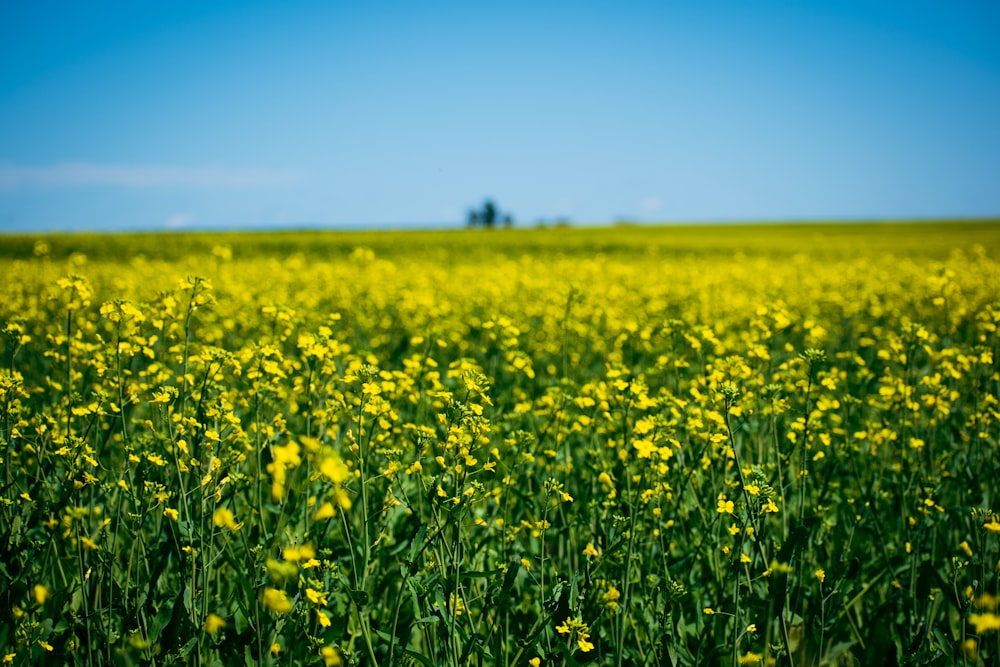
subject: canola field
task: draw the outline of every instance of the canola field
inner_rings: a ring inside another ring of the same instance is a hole
[[[434,232],[8,236],[0,241],[0,659],[2,665],[666,665],[996,665],[1000,657],[1000,402],[1000,223],[572,229]]]

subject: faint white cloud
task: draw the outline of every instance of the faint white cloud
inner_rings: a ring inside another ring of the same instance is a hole
[[[464,221],[466,214],[466,212],[455,206],[447,206],[441,210],[442,220],[450,222],[455,221]]]
[[[191,213],[178,213],[168,217],[164,223],[164,227],[168,229],[181,229],[189,226],[194,222],[195,218]]]
[[[112,165],[81,162],[68,162],[44,166],[33,166],[5,163],[0,163],[0,188],[11,189],[24,187],[111,186],[134,188],[183,187],[202,188],[236,188],[284,185],[302,181],[301,172],[263,168],[240,168],[217,166],[180,167],[141,165]]]
[[[574,201],[570,198],[563,197],[554,202],[551,208],[552,214],[557,217],[568,217],[574,213]]]
[[[641,210],[645,213],[652,213],[660,210],[663,206],[663,199],[659,196],[649,196],[642,200],[640,204]]]

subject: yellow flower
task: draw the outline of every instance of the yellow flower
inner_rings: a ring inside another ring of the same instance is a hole
[[[280,643],[275,642],[270,645],[269,652],[274,656],[278,656],[281,650]]]
[[[312,546],[308,544],[304,545],[286,547],[283,551],[284,559],[291,562],[296,562],[300,560],[308,560],[314,558],[315,552]]]
[[[588,543],[582,553],[587,556],[594,557],[598,557],[599,553],[592,543]]]
[[[449,595],[449,607],[452,609],[455,616],[459,616],[466,613],[467,609],[461,597],[458,597],[453,593]]]
[[[236,523],[232,511],[226,508],[218,508],[213,515],[213,523],[218,527],[225,527],[232,531],[236,531],[241,528],[242,524]]]
[[[335,509],[331,502],[324,502],[313,515],[313,520],[318,521],[333,517],[335,514]]]
[[[269,558],[265,560],[266,568],[272,582],[281,583],[289,579],[295,579],[298,575],[298,566],[293,562],[281,561]]]
[[[594,645],[589,640],[589,629],[580,617],[576,618],[568,617],[563,623],[555,628],[559,634],[570,634],[570,641],[575,637],[577,645],[582,652],[587,652],[593,649]]]
[[[341,665],[342,662],[339,654],[335,648],[328,646],[324,646],[321,650],[321,655],[326,667],[335,667]]]
[[[646,439],[638,439],[633,441],[633,447],[637,450],[639,458],[644,459],[651,458],[652,453],[656,450],[656,448],[652,440]]]
[[[1000,521],[996,518],[998,517],[994,516],[984,524],[984,528],[989,532],[995,534],[1000,534]]]
[[[541,659],[539,657],[535,657],[529,660],[529,665],[532,667],[540,667],[541,663]]]
[[[327,456],[322,459],[319,468],[321,473],[336,484],[340,484],[347,480],[350,474],[349,470],[344,463],[337,458]]]
[[[617,601],[620,599],[621,595],[619,590],[613,586],[609,585],[608,590],[603,594],[601,599],[604,603],[606,608],[613,611],[619,606]]]
[[[50,652],[54,650],[53,646],[43,640],[38,640],[37,642],[39,646],[43,648],[46,651]]]
[[[337,502],[341,509],[348,510],[352,507],[352,502],[350,496],[346,490],[338,486],[334,491],[334,495]]]
[[[321,627],[330,627],[331,623],[331,619],[325,612],[321,610],[317,610],[317,619]]]
[[[220,629],[226,627],[227,623],[223,618],[213,613],[210,613],[205,622],[205,631],[211,634],[215,634]]]
[[[35,599],[38,605],[44,605],[46,601],[50,594],[49,590],[43,585],[37,584],[39,585],[35,585],[33,590]]]
[[[309,600],[315,604],[320,605],[327,605],[327,600],[326,593],[321,591],[317,591],[311,588],[306,587],[306,595]]]
[[[179,513],[178,510],[170,508],[165,508],[162,515],[173,521],[178,521],[179,517]]]
[[[980,634],[990,631],[1000,630],[1000,616],[993,613],[986,613],[982,614],[971,614],[968,619],[975,627],[975,633]]]
[[[10,653],[4,655],[2,663],[5,664],[13,664],[14,660],[16,657],[16,652]]]
[[[705,607],[703,611],[704,615],[712,615],[716,613],[713,609],[709,607]]]
[[[730,500],[727,500],[724,496],[720,496],[717,503],[717,512],[724,514],[733,514],[735,509],[734,502]]]
[[[763,660],[763,654],[758,654],[748,651],[745,655],[738,657],[737,661],[739,665],[759,665]]]
[[[165,404],[170,403],[173,397],[171,392],[166,389],[154,390],[150,399],[150,403],[157,404]]]
[[[284,591],[269,587],[265,587],[263,595],[263,604],[276,613],[281,614],[288,613],[292,608],[292,604]]]
[[[156,454],[152,454],[146,453],[146,459],[155,466],[162,467],[167,465],[167,461],[162,457]]]
[[[816,570],[814,574],[815,574],[816,578],[822,583],[825,581],[825,570],[821,568]]]

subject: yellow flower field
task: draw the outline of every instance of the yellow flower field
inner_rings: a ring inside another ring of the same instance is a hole
[[[995,664],[1000,657],[1000,451],[1000,223],[903,224],[412,232],[13,236],[0,239],[0,658],[5,665],[752,665]]]

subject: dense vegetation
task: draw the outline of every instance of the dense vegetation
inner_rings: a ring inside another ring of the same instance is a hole
[[[1000,477],[1000,338],[1000,224],[929,224],[431,232],[29,236],[0,238],[0,660],[3,664],[728,665],[995,664],[1000,657],[1000,522],[995,484]]]

